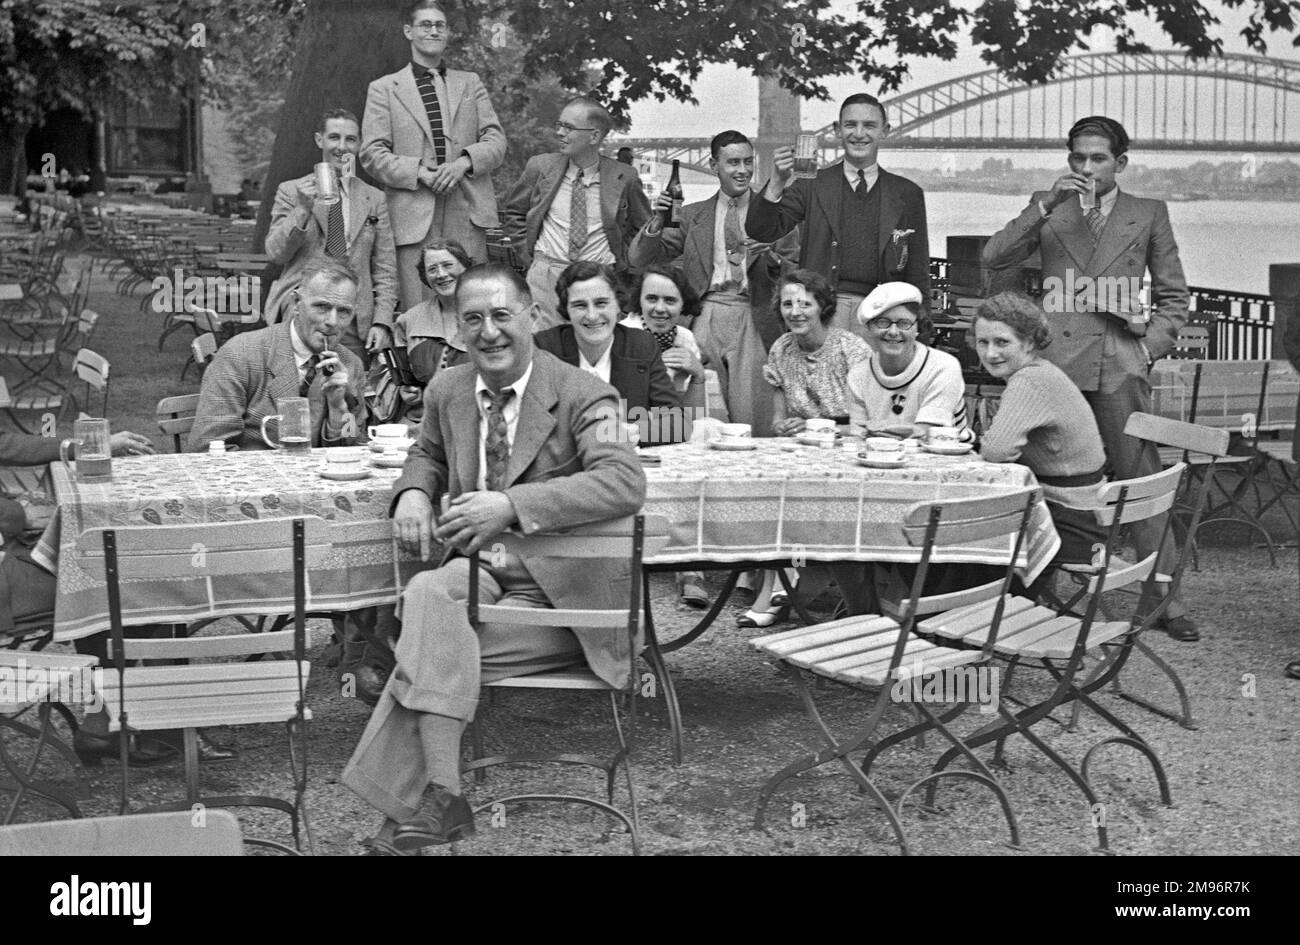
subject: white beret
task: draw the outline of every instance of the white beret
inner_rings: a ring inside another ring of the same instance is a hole
[[[899,305],[908,303],[923,304],[922,294],[917,287],[909,283],[896,281],[880,284],[858,304],[855,315],[859,323],[865,324],[887,310]]]

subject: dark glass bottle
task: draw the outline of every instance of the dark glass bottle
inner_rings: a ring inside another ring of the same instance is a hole
[[[662,227],[667,228],[679,228],[681,224],[681,212],[683,204],[683,192],[680,180],[680,160],[673,160],[672,169],[666,191],[672,200],[671,208],[661,212]]]

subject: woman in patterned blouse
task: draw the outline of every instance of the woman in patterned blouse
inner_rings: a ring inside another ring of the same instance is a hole
[[[846,380],[851,367],[870,356],[870,348],[862,339],[847,331],[830,327],[836,305],[835,295],[826,279],[815,272],[800,269],[782,277],[773,302],[788,330],[773,344],[763,371],[765,379],[775,388],[773,433],[778,436],[795,436],[803,430],[806,420],[819,418],[832,419],[838,424],[848,425],[850,398]]]
[[[426,245],[417,266],[421,281],[432,289],[435,295],[398,316],[394,330],[394,346],[404,349],[412,372],[421,384],[401,387],[401,398],[407,406],[402,417],[405,422],[418,424],[422,414],[423,389],[441,369],[467,362],[468,354],[458,332],[455,293],[460,275],[471,265],[471,258],[459,242],[435,238]]]

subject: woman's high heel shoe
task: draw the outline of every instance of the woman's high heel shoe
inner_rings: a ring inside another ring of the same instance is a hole
[[[738,628],[757,629],[768,628],[786,619],[790,610],[788,602],[773,610],[765,611],[759,611],[749,610],[736,619]]]

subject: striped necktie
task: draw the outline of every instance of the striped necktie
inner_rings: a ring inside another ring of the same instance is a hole
[[[508,438],[508,425],[504,415],[504,406],[516,395],[513,386],[498,392],[485,391],[484,394],[488,401],[487,410],[487,432],[485,446],[486,469],[485,481],[488,491],[500,491],[504,485],[510,450]]]
[[[568,246],[570,262],[580,260],[582,251],[586,244],[588,231],[587,198],[587,188],[584,182],[584,173],[580,168],[572,184],[569,220]]]
[[[340,192],[340,197],[331,204],[328,212],[327,227],[326,252],[328,256],[338,259],[346,257],[346,238],[342,205],[344,198]]]
[[[728,261],[728,279],[736,288],[740,288],[744,281],[744,267],[741,261],[744,257],[744,238],[739,219],[739,197],[729,198],[729,202],[724,219],[724,238],[725,250]]]
[[[425,69],[421,71],[413,65],[416,76],[416,83],[425,107],[435,151],[436,161],[439,166],[446,163],[446,143],[441,110],[437,95],[434,77],[434,70]],[[446,71],[445,65],[439,65],[437,73],[445,79]]]
[[[317,365],[322,359],[322,355],[318,354],[313,354],[307,361],[305,365],[305,372],[299,388],[299,397],[307,397],[313,382],[317,374]]]

